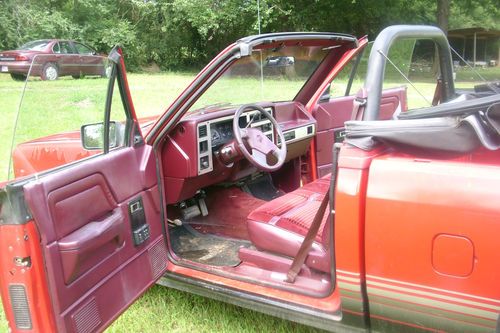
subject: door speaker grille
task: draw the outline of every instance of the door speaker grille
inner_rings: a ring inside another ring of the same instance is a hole
[[[164,270],[165,270],[167,261],[167,257],[165,243],[161,240],[153,246],[149,251],[150,262],[153,279],[158,279]]]
[[[13,285],[9,285],[9,295],[14,316],[16,328],[21,329],[27,330],[32,329],[32,322],[26,292],[25,285]]]
[[[101,320],[100,315],[97,304],[95,298],[92,299],[75,312],[72,316],[76,333],[88,333],[95,332],[96,328],[101,324]]]

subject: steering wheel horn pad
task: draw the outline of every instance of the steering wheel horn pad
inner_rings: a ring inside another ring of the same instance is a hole
[[[261,170],[270,172],[278,170],[284,163],[286,156],[286,144],[283,133],[280,126],[270,113],[258,105],[252,104],[247,104],[240,107],[236,112],[233,121],[233,134],[239,149],[245,158],[256,167]],[[276,132],[280,139],[281,147],[279,147],[257,128],[239,128],[239,117],[246,111],[251,111],[253,110],[260,111],[272,124]],[[277,161],[272,165],[268,163],[268,156],[274,156]]]

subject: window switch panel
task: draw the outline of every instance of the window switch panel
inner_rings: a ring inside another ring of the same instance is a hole
[[[134,245],[137,246],[143,243],[150,238],[150,228],[148,224],[145,224],[135,230],[133,230],[133,235]]]

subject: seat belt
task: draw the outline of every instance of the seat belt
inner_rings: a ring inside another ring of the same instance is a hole
[[[353,101],[353,107],[350,120],[363,120],[360,118],[362,118],[367,101],[367,93],[365,89],[361,88],[356,94]]]
[[[353,109],[351,115],[351,120],[361,120],[359,119],[363,112],[364,108],[364,107],[366,104],[366,98],[356,97],[355,98],[353,101]]]
[[[335,214],[334,206],[335,204],[335,197],[336,177],[338,165],[338,155],[342,143],[335,143],[333,149],[333,169],[331,175],[331,179],[330,186],[321,203],[315,215],[310,227],[293,261],[287,274],[286,282],[290,283],[294,283],[298,274],[308,255],[311,247],[320,228],[323,217],[330,200],[331,212],[331,218],[332,228],[334,228]],[[333,249],[333,243],[332,245],[332,251]]]

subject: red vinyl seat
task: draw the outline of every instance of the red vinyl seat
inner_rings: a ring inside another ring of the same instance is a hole
[[[327,194],[330,183],[330,173],[321,178],[285,195],[268,202],[253,211],[248,215],[247,222],[248,233],[253,244],[260,250],[291,257],[296,255],[320,205],[323,198]],[[330,232],[330,224],[326,223],[329,209],[328,208],[323,217],[322,223],[306,261],[306,266],[325,272],[330,272],[329,238]]]

